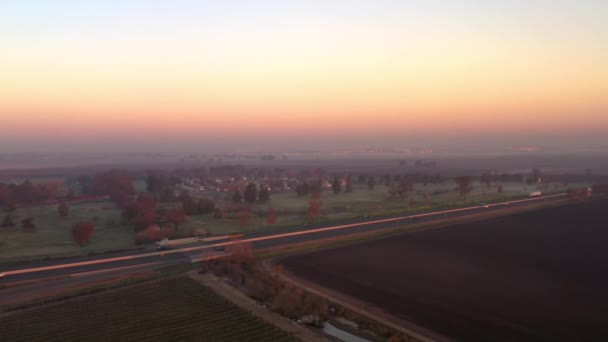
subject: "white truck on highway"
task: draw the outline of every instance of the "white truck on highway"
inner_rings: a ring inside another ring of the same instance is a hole
[[[198,243],[203,243],[201,244],[209,243],[213,243],[219,241],[221,242],[228,239],[232,239],[239,238],[243,236],[243,234],[236,234],[234,235],[229,235],[210,237],[193,237],[177,239],[171,239],[165,238],[157,242],[156,243],[158,249],[162,250],[171,249],[182,245]],[[223,247],[216,247],[216,250],[223,250]]]
[[[160,241],[156,242],[157,247],[162,250],[169,249],[173,248],[177,246],[187,244],[204,242],[203,238],[197,237],[190,237],[192,238],[187,238],[168,240],[170,239],[165,238]]]
[[[537,197],[542,196],[542,191],[534,191],[529,193],[528,197]]]

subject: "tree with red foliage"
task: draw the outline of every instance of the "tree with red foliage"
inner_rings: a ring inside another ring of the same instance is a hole
[[[150,194],[143,194],[138,196],[136,200],[127,204],[123,210],[123,216],[133,221],[136,231],[144,230],[145,229],[156,222],[158,217],[156,210],[157,201],[154,195]]]
[[[177,208],[173,209],[167,210],[166,216],[166,220],[171,223],[174,224],[176,229],[179,229],[179,225],[183,223],[187,222],[187,220],[185,212],[183,208]]]
[[[37,190],[41,196],[45,198],[52,199],[56,198],[60,188],[61,188],[65,185],[64,182],[60,181],[50,181],[38,185]]]
[[[155,195],[149,193],[145,193],[140,195],[136,198],[136,202],[139,208],[142,209],[152,209],[156,208],[157,204],[157,200]]]
[[[156,242],[161,240],[164,238],[168,238],[172,235],[172,231],[168,228],[162,229],[156,224],[152,224],[146,228],[136,233],[135,240],[136,244],[140,244],[152,242]]]
[[[271,207],[268,211],[267,222],[269,224],[274,224],[276,223],[278,218],[278,214],[277,211],[272,208]]]
[[[128,174],[126,171],[120,170],[110,170],[108,172],[96,175],[90,183],[86,187],[85,192],[92,195],[108,195],[122,207],[126,204],[125,202],[126,196],[135,194],[135,189],[132,178]]]
[[[134,227],[135,231],[141,231],[146,229],[150,226],[156,223],[157,219],[157,215],[154,209],[145,208],[147,209],[139,211],[137,215],[133,220]]]
[[[91,222],[86,221],[82,222],[79,222],[74,225],[72,229],[72,235],[73,239],[79,246],[83,246],[89,242],[95,230],[95,225]]]
[[[69,214],[69,207],[66,201],[65,200],[61,200],[59,204],[57,209],[60,216],[63,217],[67,217]]]

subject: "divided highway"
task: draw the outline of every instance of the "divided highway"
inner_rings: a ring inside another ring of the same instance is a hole
[[[241,240],[232,241],[227,237],[223,239],[214,238],[213,244],[205,244],[195,243],[186,245],[182,247],[164,251],[159,251],[147,249],[93,256],[87,256],[67,259],[32,262],[25,265],[0,266],[0,283],[6,283],[81,273],[113,269],[127,266],[153,264],[157,265],[186,263],[200,257],[203,251],[240,242],[250,242],[254,249],[262,249],[359,233],[443,219],[447,217],[458,217],[505,208],[524,206],[534,203],[545,201],[554,201],[566,198],[564,193],[552,195],[504,202],[479,206],[479,205],[464,208],[430,212],[426,213],[332,226],[284,229],[280,233],[272,232],[259,232],[245,234]]]

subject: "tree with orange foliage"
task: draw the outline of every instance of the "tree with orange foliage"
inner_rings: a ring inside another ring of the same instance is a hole
[[[60,200],[59,204],[57,209],[60,216],[63,217],[67,217],[69,214],[69,207],[66,201],[64,200]]]
[[[73,239],[79,246],[83,246],[89,242],[95,230],[95,225],[91,222],[86,221],[84,222],[80,222],[75,224],[72,229],[72,235]]]

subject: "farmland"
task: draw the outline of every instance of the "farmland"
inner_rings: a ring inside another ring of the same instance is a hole
[[[383,309],[383,313],[459,340],[553,340],[601,340],[605,338],[605,327],[607,323],[608,297],[604,294],[608,284],[608,233],[604,218],[608,199],[600,198],[585,202],[580,202],[476,222],[459,224],[341,248],[292,256],[283,260],[283,264],[290,273],[298,277]]]
[[[288,334],[254,317],[213,292],[187,277],[182,276],[138,285],[94,296],[79,298],[61,303],[8,314],[0,319],[0,329],[4,341],[70,341],[81,340],[85,341],[102,340],[193,340],[238,341],[252,340],[267,341],[288,341],[293,340]]]

